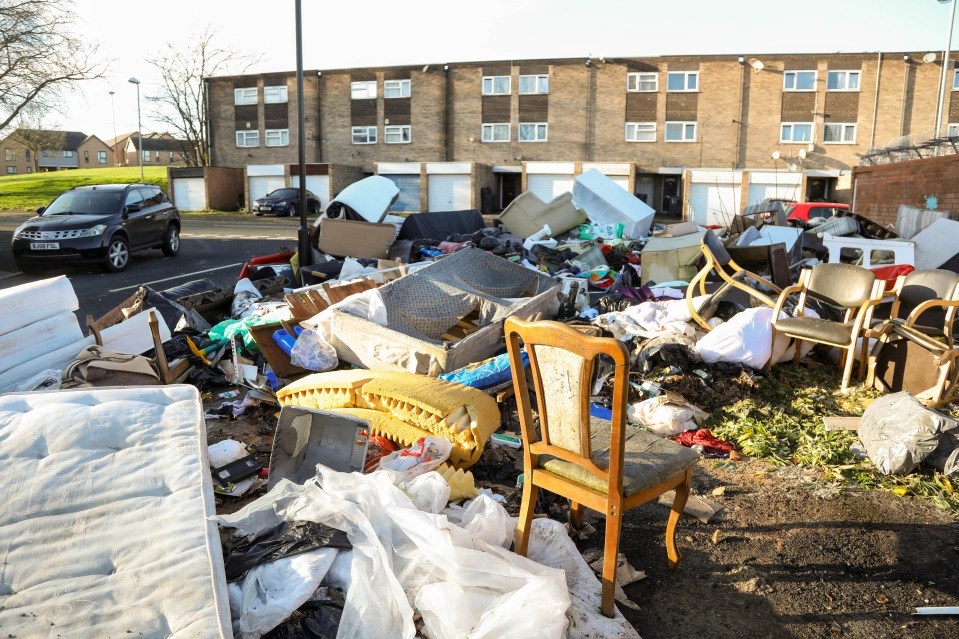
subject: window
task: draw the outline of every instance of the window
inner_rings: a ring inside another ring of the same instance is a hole
[[[827,91],[858,91],[860,86],[860,71],[829,71],[827,75]]]
[[[74,156],[74,151],[70,150],[64,150],[63,153],[63,157],[66,158],[73,158]]]
[[[482,124],[482,134],[481,138],[482,142],[510,142],[510,125],[507,123]]]
[[[521,75],[519,78],[519,94],[549,94],[549,75]]]
[[[694,92],[698,90],[698,78],[699,72],[669,72],[667,75],[667,91],[672,92]]]
[[[411,82],[408,78],[404,80],[394,80],[384,81],[384,98],[409,98],[411,95]]]
[[[375,99],[377,96],[377,87],[375,81],[361,81],[359,82],[351,82],[351,99],[355,100],[362,99]]]
[[[257,87],[251,87],[249,88],[239,88],[234,90],[234,105],[242,105],[257,104],[258,100]]]
[[[952,90],[959,90],[959,68],[954,69],[953,75]]]
[[[236,131],[236,147],[259,147],[259,132],[254,130],[249,131]]]
[[[853,144],[856,140],[856,124],[833,124],[824,124],[823,139],[823,143],[842,143]]]
[[[157,162],[161,161],[160,160],[160,151],[156,150],[158,151],[155,151],[154,160]]]
[[[784,80],[783,91],[811,91],[815,90],[815,86],[817,74],[817,71],[784,71]]]
[[[5,149],[5,160],[8,161],[16,161],[16,153],[14,150],[10,149]]]
[[[87,163],[89,163],[89,151],[85,150],[83,153],[84,157],[84,161]]]
[[[98,154],[98,163],[101,164],[106,164],[107,160],[107,152],[103,151],[99,151]]]
[[[520,123],[518,127],[518,138],[520,142],[543,142],[547,141],[548,123]]]
[[[277,86],[270,86],[264,87],[264,103],[288,103],[288,87],[279,85]]]
[[[959,137],[959,123],[950,123],[947,127],[947,136],[952,137]]]
[[[665,141],[670,142],[694,142],[696,139],[696,122],[665,122]]]
[[[17,172],[17,168],[18,167],[10,165],[6,166],[6,173],[9,174],[16,174]]]
[[[144,199],[139,189],[134,188],[129,190],[126,196],[124,203],[124,207],[129,206],[135,204],[139,204],[143,205]]]
[[[174,160],[174,153],[175,152],[171,151],[169,153],[169,162],[171,162],[171,164]]]
[[[31,152],[28,148],[26,151],[25,149],[25,159],[28,161],[32,160],[31,159]]]
[[[141,153],[143,162],[150,162],[151,156],[150,151],[148,150],[143,150]]]
[[[411,126],[407,125],[393,125],[384,127],[384,142],[388,144],[396,144],[411,143]]]
[[[377,127],[373,126],[360,126],[356,127],[352,127],[352,144],[375,144],[377,141]]]
[[[781,133],[780,142],[787,143],[807,143],[812,141],[812,123],[783,123],[781,126]]]
[[[26,171],[28,174],[33,172],[33,168],[30,166],[28,166]]]
[[[658,73],[643,73],[635,72],[627,74],[627,92],[656,92],[658,89]]]
[[[285,146],[289,146],[289,133],[288,129],[268,130],[265,130],[265,146],[270,147]]]
[[[626,123],[625,128],[625,140],[628,142],[656,142],[656,122],[649,123]]]
[[[487,76],[482,78],[482,95],[508,95],[511,91],[511,76]]]

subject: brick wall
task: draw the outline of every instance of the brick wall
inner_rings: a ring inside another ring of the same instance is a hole
[[[863,215],[883,225],[895,223],[898,207],[902,204],[923,208],[927,195],[935,195],[938,199],[939,210],[959,211],[959,155],[914,160],[872,167],[857,167],[854,172],[854,208],[856,213]]]

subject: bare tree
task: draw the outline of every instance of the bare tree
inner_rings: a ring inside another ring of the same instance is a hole
[[[4,129],[28,107],[40,109],[49,108],[56,102],[62,90],[80,81],[102,76],[102,69],[94,59],[96,48],[86,44],[84,40],[69,29],[73,22],[72,3],[68,0],[0,0],[0,130]]]
[[[183,50],[172,43],[166,43],[166,54],[146,61],[161,73],[161,88],[158,94],[147,98],[155,107],[154,117],[168,126],[185,147],[182,151],[189,166],[208,166],[209,160],[206,126],[207,115],[203,79],[212,75],[243,72],[260,59],[259,54],[243,53],[235,49],[218,46],[215,42],[216,31],[209,26],[195,38],[193,47]]]
[[[64,132],[57,129],[57,125],[46,123],[45,118],[45,109],[37,108],[34,104],[23,109],[17,119],[17,129],[10,135],[8,139],[21,145],[30,152],[30,159],[34,172],[38,172],[41,153],[45,150],[61,150],[65,148],[66,137]]]

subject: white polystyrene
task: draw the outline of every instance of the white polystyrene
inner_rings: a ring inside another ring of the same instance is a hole
[[[572,194],[574,205],[586,213],[591,222],[598,224],[613,224],[622,223],[624,227],[623,236],[630,238],[646,238],[649,234],[655,210],[616,183],[610,178],[596,169],[591,169],[575,177]]]

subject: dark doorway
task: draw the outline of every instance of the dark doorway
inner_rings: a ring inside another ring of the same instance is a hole
[[[663,196],[662,211],[665,216],[674,217],[680,217],[682,210],[681,183],[679,177],[674,177],[670,176],[663,179]]]
[[[500,181],[500,210],[504,209],[519,195],[521,182],[521,173],[499,173]]]
[[[831,186],[832,178],[808,178],[806,191],[807,201],[815,202],[816,201],[831,201]]]

